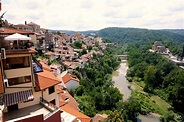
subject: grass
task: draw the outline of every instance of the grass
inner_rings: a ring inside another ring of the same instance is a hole
[[[138,81],[134,82],[141,87],[144,88],[145,86],[145,85],[144,81],[136,82]]]
[[[148,94],[143,93],[139,91],[135,92],[132,93],[138,98],[138,100],[140,103],[143,113],[145,112],[147,113],[151,113],[149,112],[153,113],[157,113],[161,115],[163,115],[167,113],[168,111],[168,110],[162,107],[153,100],[152,100]]]
[[[171,107],[170,104],[169,104],[164,100],[157,96],[153,95],[152,97],[151,95],[151,99],[157,103],[161,108],[162,106],[162,109],[167,110],[168,110],[169,107]]]
[[[170,104],[169,104],[164,100],[160,98],[160,97],[156,95],[152,95],[150,98],[151,101],[149,102],[150,106],[152,106],[153,109],[154,107],[154,112],[158,113],[162,115],[166,114],[168,112],[168,108],[171,107]],[[134,86],[135,90],[139,90],[138,91],[143,93],[146,94],[146,92],[143,92],[143,90],[142,86],[146,85],[141,81],[141,82],[133,82],[133,88]]]

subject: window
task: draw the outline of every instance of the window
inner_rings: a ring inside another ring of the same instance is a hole
[[[25,57],[18,57],[8,58],[5,60],[3,60],[4,69],[6,70],[7,69],[12,69],[21,68],[30,67],[29,57],[27,56]]]
[[[51,94],[55,92],[55,90],[54,86],[50,87],[49,86],[48,92],[49,90],[49,94]]]
[[[8,79],[8,82],[9,86],[20,84],[31,82],[31,76],[23,76],[25,77],[20,77]]]

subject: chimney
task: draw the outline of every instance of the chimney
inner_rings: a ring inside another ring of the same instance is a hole
[[[27,25],[27,21],[25,21],[25,25]]]

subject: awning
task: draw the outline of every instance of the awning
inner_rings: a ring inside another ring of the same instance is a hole
[[[6,106],[9,106],[20,103],[21,102],[25,102],[30,101],[34,99],[33,94],[31,88],[30,90],[22,91],[13,93],[7,94],[4,95],[4,101]]]

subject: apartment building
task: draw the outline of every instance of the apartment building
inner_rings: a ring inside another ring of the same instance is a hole
[[[31,49],[25,45],[27,41],[21,41],[21,44],[25,46],[24,48],[21,48],[21,45],[19,45],[19,40],[9,41],[4,39],[4,37],[17,32],[28,36],[33,33],[28,31],[20,30],[9,28],[5,28],[3,32],[0,32],[0,50],[1,48],[0,68],[0,121],[5,121],[12,122],[10,121],[23,122],[37,121],[42,122],[49,122],[54,120],[58,122],[61,122],[60,111],[58,100],[58,95],[56,90],[56,86],[61,82],[51,73],[43,69],[41,64],[37,60],[33,58],[33,54],[37,52],[33,49]],[[11,43],[16,44],[16,48],[10,48]]]

